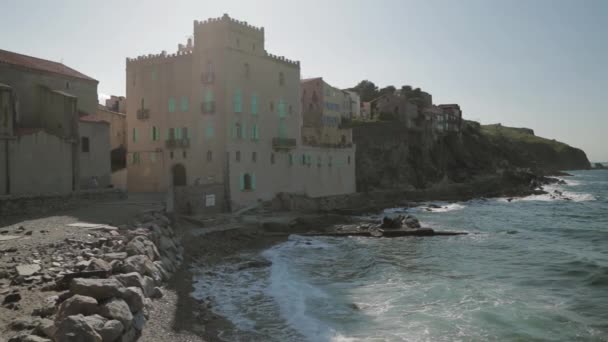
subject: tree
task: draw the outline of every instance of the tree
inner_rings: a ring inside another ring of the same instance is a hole
[[[377,96],[381,96],[389,94],[393,94],[396,92],[396,88],[394,86],[390,85],[390,86],[385,87],[381,89],[380,88],[379,95]]]
[[[357,93],[360,97],[362,102],[368,102],[378,97],[378,87],[372,82],[368,80],[364,80],[359,82],[355,87],[348,89]]]

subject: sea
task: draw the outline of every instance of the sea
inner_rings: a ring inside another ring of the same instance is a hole
[[[391,208],[369,216],[380,219],[384,214],[407,213],[417,216],[423,225],[439,230],[467,231],[470,235],[460,236],[382,238],[344,238],[292,236],[285,242],[261,252],[243,254],[212,267],[198,266],[195,273],[194,298],[210,298],[216,313],[230,320],[235,326],[219,335],[225,341],[565,341],[608,341],[608,170],[571,171],[572,177],[563,177],[567,184],[547,186],[545,190],[562,192],[563,196],[541,195],[512,199],[502,198],[453,203],[434,202],[439,208],[428,210],[428,205],[412,208]],[[250,260],[261,260],[268,266],[252,268],[242,266]]]

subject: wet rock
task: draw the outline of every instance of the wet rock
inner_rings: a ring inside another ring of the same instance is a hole
[[[92,297],[99,300],[120,296],[123,285],[118,280],[113,278],[103,279],[93,279],[77,278],[72,280],[70,287],[70,291],[75,294]]]
[[[117,298],[113,298],[102,304],[100,307],[99,314],[109,319],[114,319],[119,321],[126,327],[130,327],[133,321],[133,316],[129,307],[127,303],[122,299]]]
[[[104,342],[114,342],[119,337],[120,337],[124,329],[123,325],[120,321],[116,320],[108,320],[104,325],[98,332],[102,338]]]
[[[30,276],[41,270],[41,266],[37,264],[26,264],[22,265],[16,266],[16,270],[18,275],[23,277]]]
[[[101,337],[86,321],[84,315],[77,315],[69,316],[59,323],[55,336],[55,341],[68,342],[103,342]]]
[[[405,225],[409,228],[414,229],[421,228],[420,222],[419,221],[416,217],[409,215],[408,214],[404,221]]]
[[[382,222],[380,228],[387,229],[397,229],[401,228],[404,217],[400,215],[394,218],[387,217],[387,216],[383,217]]]
[[[59,307],[57,311],[57,316],[56,320],[59,321],[66,317],[78,314],[88,315],[92,315],[98,313],[98,302],[95,298],[76,294],[70,298],[64,301]]]

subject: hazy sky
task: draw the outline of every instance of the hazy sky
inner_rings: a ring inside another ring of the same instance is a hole
[[[380,86],[409,84],[432,93],[435,103],[460,103],[466,118],[488,123],[530,127],[540,136],[554,138],[584,149],[592,161],[608,159],[608,0],[505,0],[385,1],[380,0],[232,1],[227,0],[89,1],[84,0],[60,1],[0,0],[2,16],[0,23],[0,48],[56,61],[60,61],[100,81],[98,93],[125,95],[125,58],[166,50],[171,52],[192,33],[193,21],[220,16],[224,13],[254,25],[265,27],[267,51],[301,61],[302,77],[322,76],[334,86],[349,87],[366,78]]]

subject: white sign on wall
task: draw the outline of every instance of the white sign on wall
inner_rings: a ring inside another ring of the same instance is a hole
[[[207,207],[215,206],[215,195],[213,194],[211,195],[206,195],[205,198],[205,203],[206,207]]]

